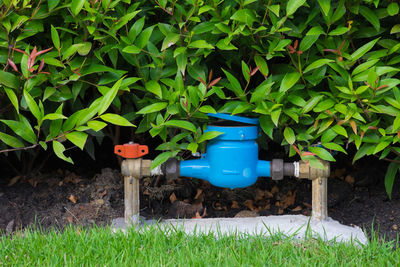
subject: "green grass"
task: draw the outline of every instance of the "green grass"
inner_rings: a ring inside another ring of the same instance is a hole
[[[303,241],[291,240],[279,234],[272,237],[258,236],[220,236],[216,238],[211,234],[205,234],[197,236],[189,236],[178,230],[161,231],[156,226],[138,232],[134,231],[124,234],[120,232],[113,234],[110,228],[100,228],[96,227],[84,230],[77,228],[70,227],[61,232],[51,231],[46,233],[39,230],[27,230],[11,236],[3,235],[0,239],[0,266],[86,266],[90,265],[101,266],[265,266],[277,265],[282,266],[315,266],[336,266],[340,265],[353,266],[400,266],[400,250],[393,247],[393,243],[382,242],[377,239],[364,246],[358,244],[326,243],[321,240],[311,239]]]

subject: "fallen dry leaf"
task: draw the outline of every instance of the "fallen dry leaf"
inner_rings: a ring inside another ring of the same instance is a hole
[[[200,204],[204,201],[205,197],[205,196],[204,192],[200,192],[198,189],[197,193],[199,194],[196,194],[196,199],[195,197],[193,205],[194,204]]]
[[[258,208],[255,210],[259,212],[265,210],[269,210],[271,207],[269,200],[267,201],[263,201],[263,202],[259,204]]]
[[[268,199],[274,198],[273,197],[273,193],[272,193],[269,191],[265,191],[264,193],[264,197]]]
[[[312,205],[308,203],[304,202],[303,201],[303,205],[308,208],[312,208]]]
[[[355,178],[353,176],[349,175],[348,174],[345,178],[345,182],[352,185],[355,183]]]
[[[77,197],[75,195],[71,194],[68,199],[73,203],[76,204],[77,200]]]
[[[107,194],[107,190],[104,190],[100,195],[101,199],[102,198]]]
[[[294,205],[296,196],[296,192],[292,193],[292,191],[288,191],[288,192],[285,199],[284,200],[283,202],[282,200],[282,208],[284,209],[290,206]]]
[[[201,195],[203,191],[202,189],[198,188],[197,187],[197,192],[194,198],[194,199],[198,199]]]
[[[256,202],[261,200],[263,199],[265,194],[263,190],[257,188],[256,190],[254,199]]]
[[[244,204],[245,206],[252,211],[255,210],[254,203],[253,205],[253,200],[249,200],[251,199],[247,200],[244,202]]]
[[[69,215],[69,216],[66,217],[67,221],[70,223],[74,222],[73,221],[73,217]]]
[[[67,171],[66,172],[66,176],[63,181],[65,182],[63,183],[70,183],[77,184],[83,180],[79,178],[78,177],[75,173]]]
[[[191,218],[194,219],[201,219],[205,217],[206,215],[207,217],[206,209],[205,207],[201,216],[200,214],[197,210],[195,216]]]
[[[395,224],[393,224],[392,227],[393,230],[397,231],[398,230],[398,226]]]
[[[99,206],[103,205],[105,201],[102,199],[96,199],[95,201],[91,202],[91,203]]]
[[[60,181],[58,184],[59,188],[60,187],[63,185],[63,181]]]
[[[194,219],[202,219],[201,214],[200,216],[199,212],[196,212],[195,216],[191,218]]]
[[[177,199],[177,198],[174,192],[170,195],[170,197],[169,198],[171,203],[174,203]]]
[[[302,210],[302,207],[300,206],[298,206],[293,209],[292,210],[293,212],[297,212]]]
[[[221,203],[217,202],[213,202],[212,205],[212,206],[214,209],[219,211],[223,209]]]
[[[18,176],[20,175],[16,176],[11,179],[9,180],[11,181],[9,181],[7,186],[10,187],[19,181],[22,177],[23,176]]]
[[[333,173],[333,177],[340,177],[344,176],[344,175],[346,171],[346,169],[344,168],[340,168],[342,169],[335,169],[335,171]]]
[[[232,209],[236,209],[240,208],[238,202],[233,200],[232,199],[232,203],[231,207]]]
[[[271,193],[274,194],[279,192],[279,189],[277,185],[274,185],[272,189],[271,188]]]
[[[278,209],[278,214],[281,215],[284,213],[284,210],[281,208]]]
[[[37,186],[38,182],[38,181],[39,180],[35,179],[32,178],[28,180],[28,183],[32,185],[31,186],[35,188]]]

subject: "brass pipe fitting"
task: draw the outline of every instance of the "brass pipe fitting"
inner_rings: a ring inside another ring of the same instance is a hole
[[[136,225],[140,223],[139,215],[140,203],[139,179],[150,176],[151,172],[150,168],[152,160],[144,160],[140,158],[134,159],[127,159],[122,162],[121,167],[121,172],[124,177],[124,200],[125,210],[124,214],[126,225]]]
[[[136,159],[127,159],[122,162],[121,167],[121,172],[123,176],[132,176],[136,178],[137,179],[141,179],[141,178],[150,176],[151,174],[150,165],[151,167],[151,160],[144,160],[140,158]]]
[[[312,181],[312,217],[317,220],[322,221],[328,219],[327,194],[328,194],[327,188],[328,184],[328,178],[330,174],[330,164],[326,161],[320,160],[324,168],[324,169],[315,168],[310,166],[309,162],[300,161],[298,166],[299,170],[298,178],[304,179],[308,179]]]
[[[323,177],[327,178],[330,174],[330,166],[329,162],[321,160],[320,161],[324,167],[324,169],[315,168],[310,166],[309,162],[301,161],[299,163],[299,174],[298,178],[302,179],[306,179],[313,180]]]

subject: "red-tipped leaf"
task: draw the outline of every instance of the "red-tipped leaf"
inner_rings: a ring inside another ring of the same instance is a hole
[[[27,55],[28,55],[28,53],[24,51],[17,48],[13,48],[13,50],[24,54]]]
[[[200,80],[201,84],[202,83],[206,86],[207,86],[206,82],[200,77],[197,78]]]
[[[221,79],[221,77],[215,79],[211,82],[210,83],[208,87],[209,88],[210,88],[218,83]]]
[[[251,71],[250,76],[252,76],[256,74],[256,73],[259,69],[259,67],[257,66]]]
[[[13,71],[19,72],[17,67],[14,62],[10,59],[8,59],[8,62],[10,66],[15,70]]]
[[[38,69],[38,72],[41,72],[44,66],[45,61],[43,60],[45,59],[42,59]]]
[[[337,53],[339,52],[335,49],[323,49],[324,52],[330,52]]]
[[[38,56],[42,54],[46,53],[54,48],[53,47],[43,50],[40,51],[35,54]]]
[[[29,54],[28,63],[28,69],[31,69],[35,62],[37,55],[37,47],[35,46],[32,51],[30,55]]]
[[[378,87],[377,90],[378,90],[388,87],[388,85],[382,85]]]
[[[296,50],[298,46],[298,40],[295,40],[293,48]]]

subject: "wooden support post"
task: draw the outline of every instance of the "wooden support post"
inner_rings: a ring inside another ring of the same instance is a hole
[[[125,211],[124,213],[125,223],[130,226],[140,224],[139,215],[140,201],[139,196],[140,198],[139,189],[139,179],[136,178],[132,176],[125,176],[124,179],[124,199]]]
[[[322,220],[328,220],[327,194],[327,190],[328,178],[330,174],[330,167],[329,162],[321,160],[320,161],[324,168],[315,168],[310,166],[309,162],[301,161],[299,163],[299,178],[308,179],[312,181],[312,215],[313,219]]]
[[[321,220],[325,220],[328,218],[327,197],[327,185],[328,181],[327,177],[320,177],[313,180],[312,181],[312,216],[314,219]]]
[[[135,159],[128,159],[124,160],[121,164],[121,172],[124,177],[124,197],[125,211],[124,215],[126,224],[131,226],[140,223],[139,211],[140,207],[140,201],[139,180],[143,177],[147,177],[151,175],[150,167],[152,160],[143,160],[140,158]]]

